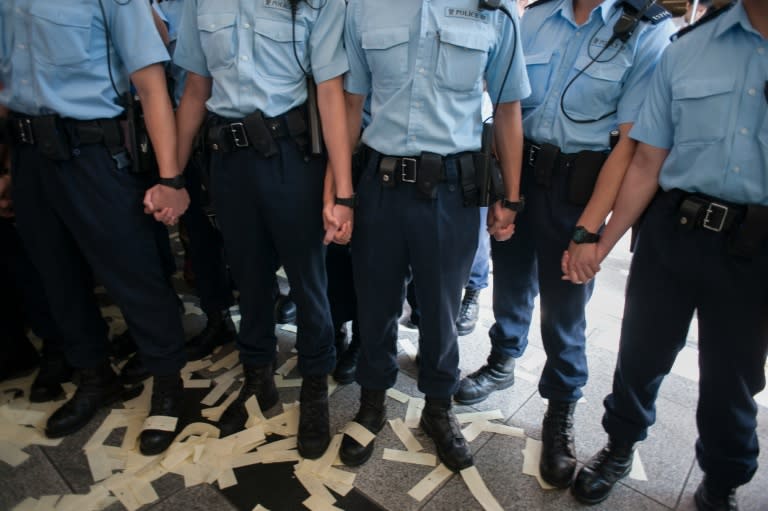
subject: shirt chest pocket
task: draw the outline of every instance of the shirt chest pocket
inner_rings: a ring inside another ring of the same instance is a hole
[[[532,91],[529,97],[523,100],[523,107],[530,108],[540,105],[544,100],[549,89],[552,72],[552,52],[546,52],[527,55],[525,55],[526,68]]]
[[[362,34],[362,47],[365,52],[371,74],[374,88],[397,88],[405,82],[408,75],[408,57],[409,27],[393,27],[370,30]]]
[[[235,20],[237,16],[233,13],[207,13],[198,15],[198,23],[201,45],[205,56],[208,69],[213,70],[228,67],[233,64],[236,48]]]
[[[467,92],[481,89],[491,41],[486,35],[480,32],[473,32],[449,28],[442,28],[439,33],[439,48],[436,72],[436,83],[439,88],[462,92]]]
[[[44,63],[62,66],[70,66],[89,59],[89,55],[92,25],[92,14],[91,9],[77,5],[69,5],[65,3],[59,3],[54,6],[47,2],[40,2],[36,1],[30,3],[29,11],[31,24],[30,33],[33,57],[37,60]]]
[[[566,111],[580,120],[597,119],[617,110],[622,91],[624,78],[629,64],[615,61],[605,62],[597,61],[591,64],[592,60],[589,56],[581,56],[576,60],[575,72],[584,71],[572,83],[566,93],[564,103]]]
[[[672,84],[672,119],[675,126],[675,143],[692,143],[709,142],[722,139],[731,123],[729,114],[734,83],[734,78],[722,77],[716,78],[702,79],[688,79],[684,81]]]
[[[299,79],[302,75],[302,70],[297,61],[298,60],[305,71],[310,72],[310,66],[308,61],[305,41],[306,37],[306,27],[298,22],[298,18],[295,24],[288,22],[265,19],[256,19],[253,28],[255,33],[254,54],[258,62],[260,73],[264,76],[271,76],[289,79]]]

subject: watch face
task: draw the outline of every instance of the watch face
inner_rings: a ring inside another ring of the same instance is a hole
[[[582,243],[593,243],[597,241],[599,237],[597,234],[592,233],[588,232],[584,227],[578,226],[574,231],[572,236],[572,240],[577,244]]]

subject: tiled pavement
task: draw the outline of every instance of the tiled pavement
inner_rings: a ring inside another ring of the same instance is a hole
[[[694,458],[696,392],[696,325],[689,332],[689,343],[663,385],[658,402],[658,422],[638,449],[647,480],[627,479],[618,485],[607,501],[590,509],[577,503],[567,491],[542,490],[535,478],[522,474],[524,439],[482,432],[472,443],[477,467],[489,489],[504,509],[524,510],[694,510],[692,495],[702,476]],[[604,444],[605,436],[601,427],[602,399],[610,389],[623,304],[623,290],[630,259],[625,247],[619,247],[604,264],[589,310],[588,345],[590,379],[584,391],[585,398],[576,411],[576,443],[581,463]],[[153,483],[161,500],[144,507],[153,511],[252,510],[258,503],[272,510],[302,509],[301,501],[308,496],[293,475],[292,463],[250,466],[235,470],[240,484],[222,491],[206,484],[185,488],[181,477],[170,473]],[[380,433],[372,459],[356,471],[355,491],[337,502],[338,508],[365,510],[481,510],[460,477],[452,476],[420,503],[407,495],[408,490],[430,472],[432,468],[382,460],[383,448],[403,449],[399,441],[388,426]],[[10,510],[27,497],[87,492],[93,482],[82,448],[106,415],[106,410],[87,426],[55,447],[28,446],[29,459],[15,469],[0,461],[0,510]],[[541,419],[546,406],[537,394],[536,381],[545,359],[537,327],[533,327],[528,350],[517,366],[517,384],[472,408],[479,410],[501,409],[506,424],[523,428],[528,436],[539,440]],[[487,330],[493,321],[490,305],[491,289],[483,292],[480,324],[474,333],[460,339],[462,372],[470,372],[482,364],[489,349]],[[742,510],[768,510],[768,457],[764,450],[760,457],[761,467],[752,482],[738,491]],[[355,413],[358,388],[354,385],[338,388],[331,398],[331,428],[340,429]],[[415,382],[416,366],[402,349],[400,353],[401,373],[396,387],[404,393],[419,396]],[[760,404],[758,432],[762,446],[768,445],[768,394],[759,395]],[[280,364],[291,355],[293,333],[277,328],[280,341]],[[389,418],[404,417],[406,405],[388,399]],[[201,327],[202,318],[190,313],[184,323],[190,333]],[[282,402],[290,402],[298,398],[298,389],[282,389]],[[429,452],[435,452],[428,439],[418,430],[412,430]],[[416,343],[417,333],[403,328],[400,335]],[[118,502],[107,508],[111,511],[123,509]],[[458,411],[473,411],[468,406]]]

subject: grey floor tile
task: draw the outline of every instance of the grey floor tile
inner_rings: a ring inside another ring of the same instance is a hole
[[[236,508],[216,489],[210,485],[202,484],[180,491],[152,506],[148,508],[154,511],[176,511],[180,510],[189,511],[236,511]]]
[[[53,465],[44,454],[40,447],[31,446],[23,450],[31,455],[24,463],[14,468],[0,461],[0,509],[8,511],[28,497],[38,498],[45,495],[64,494],[72,492],[69,487]]]
[[[620,511],[624,510],[645,511],[660,511],[668,508],[622,485],[618,485],[609,499],[603,504],[587,508],[576,501],[567,490],[542,490],[536,480],[532,477],[522,474],[524,439],[511,438],[494,435],[492,439],[484,445],[476,458],[476,465],[487,487],[504,510],[541,510],[554,511],[580,509]],[[476,501],[460,476],[453,476],[446,484],[430,497],[422,509],[426,511],[451,511],[455,510],[468,511],[483,509]]]

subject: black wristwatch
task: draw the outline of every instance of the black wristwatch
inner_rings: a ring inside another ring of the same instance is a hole
[[[159,178],[158,183],[159,184],[178,190],[185,188],[186,184],[185,178],[183,174],[180,174],[172,178]]]
[[[518,201],[511,201],[505,198],[502,198],[502,207],[509,209],[516,212],[520,212],[524,210],[525,204],[525,198],[521,195]]]
[[[357,203],[356,195],[352,195],[351,197],[343,198],[336,196],[334,200],[334,204],[345,206],[354,209]]]
[[[592,233],[588,231],[585,227],[581,226],[576,226],[572,235],[572,241],[577,244],[584,244],[595,243],[599,241],[600,235],[596,233]]]

